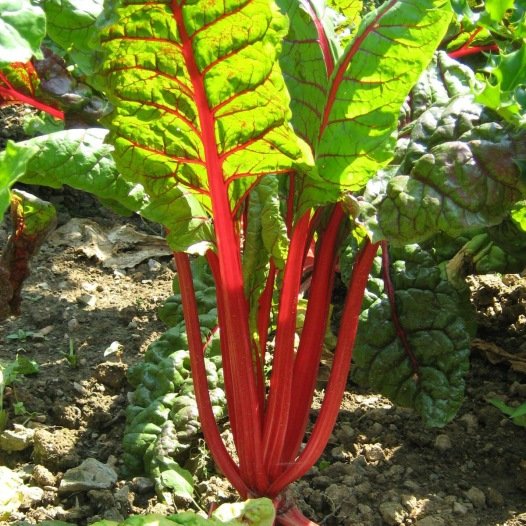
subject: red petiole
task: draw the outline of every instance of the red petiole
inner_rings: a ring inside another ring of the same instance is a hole
[[[3,73],[0,72],[0,106],[2,102],[22,103],[27,104],[37,109],[45,112],[57,119],[64,120],[65,118],[64,112],[39,100],[32,96],[23,93],[15,88]]]

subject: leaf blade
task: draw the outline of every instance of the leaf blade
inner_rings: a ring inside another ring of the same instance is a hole
[[[202,1],[191,4],[152,4],[145,1],[129,6],[119,5],[109,18],[114,21],[104,30],[101,43],[107,57],[101,72],[101,79],[113,101],[120,105],[106,120],[111,130],[111,141],[115,144],[117,165],[126,177],[142,184],[153,200],[181,184],[199,202],[204,212],[212,215],[212,186],[228,187],[230,214],[235,211],[248,190],[265,174],[290,172],[297,161],[302,162],[303,153],[287,122],[289,118],[288,99],[276,58],[280,40],[286,29],[284,18],[274,6],[263,0],[210,4]]]
[[[0,66],[15,62],[26,62],[30,59],[32,55],[39,55],[40,45],[46,33],[46,22],[43,10],[39,7],[32,5],[29,0],[0,0],[0,11],[2,15],[0,19]]]
[[[449,3],[441,0],[414,3],[410,0],[391,0],[365,18],[353,41],[348,47],[336,66],[322,120],[316,161],[321,180],[339,191],[359,191],[373,174],[391,160],[400,106],[423,70],[429,62],[435,49],[446,30],[450,17]],[[349,137],[349,141],[342,141],[341,136]]]

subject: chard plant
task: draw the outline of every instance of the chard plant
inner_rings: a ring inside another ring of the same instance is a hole
[[[128,182],[141,184],[148,196],[147,213],[169,228],[168,240],[174,249],[187,332],[193,380],[203,433],[217,465],[243,497],[264,496],[274,498],[280,524],[311,524],[288,499],[286,486],[309,470],[322,453],[333,428],[347,380],[364,291],[379,244],[361,233],[341,318],[333,365],[320,412],[305,445],[304,440],[326,330],[340,245],[353,226],[349,196],[361,195],[369,179],[392,160],[400,108],[443,37],[452,16],[449,4],[442,0],[419,1],[391,0],[364,16],[344,49],[333,32],[334,12],[316,3],[257,0],[252,2],[111,2],[101,17],[100,44],[105,57],[97,81],[115,109],[102,121],[109,128],[118,170]],[[208,391],[202,334],[190,263],[190,254],[204,255],[214,276],[227,410],[236,450],[235,455],[228,451],[221,437]],[[295,341],[299,292],[307,263],[312,269],[309,298],[298,346]],[[271,330],[275,328],[270,382],[265,379],[264,364]]]
[[[452,2],[460,24],[450,24],[453,12],[447,0],[389,0],[372,10],[359,2],[328,7],[321,2],[289,0],[240,2],[115,0],[105,3],[94,0],[79,20],[71,1],[43,0],[50,37],[109,100],[112,110],[101,122],[110,129],[65,130],[12,145],[0,154],[0,208],[13,199],[8,189],[17,181],[57,186],[68,184],[91,192],[121,211],[134,211],[165,226],[175,257],[186,332],[167,333],[163,346],[187,344],[201,428],[216,463],[242,497],[271,497],[277,510],[277,524],[311,524],[290,501],[286,489],[318,460],[332,431],[346,384],[354,348],[354,379],[379,389],[396,401],[417,409],[429,425],[444,425],[460,406],[468,360],[471,325],[455,268],[449,262],[472,236],[496,236],[486,228],[503,222],[513,207],[517,225],[525,190],[520,168],[525,158],[523,105],[524,71],[521,3],[503,10],[492,0],[474,12],[464,0]],[[166,403],[149,423],[148,409],[165,386],[178,383],[170,376],[171,349],[162,348],[151,366],[165,383],[142,388],[145,373],[137,374],[137,392],[146,394],[134,422],[163,455],[148,460],[161,481],[166,463],[172,483],[180,473],[187,493],[189,481],[167,457],[158,429],[169,410]],[[323,403],[312,429],[308,429],[310,409],[331,314],[331,293],[338,273],[348,286],[339,318],[333,363]],[[211,383],[209,361],[212,346],[220,351],[227,412],[236,452],[227,450],[215,419],[224,412]],[[217,321],[204,315],[194,270],[204,262],[214,279]],[[487,51],[498,54],[487,62],[484,81],[443,53],[434,54],[447,32],[448,52],[466,60]],[[87,53],[87,32],[99,42],[97,51]],[[24,63],[38,47],[28,54],[14,60]],[[145,450],[130,444],[131,453]]]

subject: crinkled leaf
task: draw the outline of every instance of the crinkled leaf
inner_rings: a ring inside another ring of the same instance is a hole
[[[516,225],[509,220],[505,220],[500,224],[475,235],[460,248],[446,265],[449,280],[459,284],[465,280],[466,276],[471,274],[508,273],[521,272],[526,264],[526,233],[522,232]],[[433,238],[427,243],[432,244]]]
[[[102,16],[107,24],[101,33],[101,45],[106,57],[100,72],[100,80],[116,109],[105,120],[111,131],[110,141],[115,144],[115,157],[119,169],[128,180],[143,185],[150,198],[152,208],[167,214],[166,223],[174,207],[157,206],[157,200],[165,200],[166,194],[176,194],[179,200],[192,196],[194,202],[188,209],[200,208],[196,219],[211,216],[213,206],[221,206],[221,213],[235,213],[246,193],[264,174],[289,172],[304,163],[304,152],[288,123],[290,115],[288,95],[276,59],[287,28],[286,19],[275,6],[264,0],[257,0],[248,3],[235,0],[213,3],[203,0],[190,3],[166,2],[153,4],[145,0],[128,5],[123,2],[112,2]],[[231,209],[227,210],[221,196],[227,187]]]
[[[43,5],[47,19],[47,31],[50,38],[61,47],[68,52],[72,60],[80,67],[84,74],[91,74],[93,70],[93,61],[94,53],[90,48],[90,44],[95,28],[95,23],[103,8],[103,0],[46,0]]]
[[[34,55],[38,55],[41,43],[46,33],[46,21],[44,11],[39,7],[34,5],[28,0],[0,0],[0,66],[15,62],[26,62]]]
[[[395,292],[395,298],[398,316],[418,365],[416,370],[404,349],[392,321],[392,310],[384,289],[384,283],[380,276],[380,266],[378,261],[375,275],[371,278],[364,301],[353,359],[353,377],[359,384],[368,386],[382,393],[398,404],[414,408],[429,426],[443,426],[455,415],[463,399],[464,391],[464,378],[469,366],[469,349],[470,335],[473,324],[469,303],[442,275],[433,258],[414,244],[398,250],[392,256],[390,272]]]
[[[172,461],[170,468],[161,472],[159,476],[159,480],[162,487],[169,489],[179,497],[184,498],[190,502],[193,498],[193,484],[191,481],[191,475],[189,471],[183,469],[176,463]]]
[[[477,90],[476,101],[496,111],[507,120],[519,126],[526,126],[525,112],[526,106],[526,47],[524,43],[519,49],[507,54],[502,54],[492,59],[490,63],[484,70],[489,76],[482,89]]]
[[[470,68],[448,57],[447,53],[439,51],[434,56],[429,66],[423,73],[412,90],[405,109],[404,120],[414,121],[426,110],[435,105],[444,105],[457,95],[469,95],[472,87],[476,82],[474,73]]]
[[[10,143],[6,151],[0,153],[0,174],[8,174],[15,164],[17,165],[16,178],[28,184],[35,184],[59,188],[64,184],[89,192],[101,198],[105,203],[115,206],[120,211],[138,211],[146,202],[141,188],[126,182],[117,171],[111,155],[112,147],[103,143],[108,131],[98,128],[91,129],[75,129],[58,132],[16,143]]]
[[[361,191],[368,180],[382,167],[391,161],[395,144],[400,109],[408,93],[432,58],[434,51],[446,31],[450,18],[450,8],[448,2],[441,0],[414,1],[410,0],[390,0],[364,18],[352,41],[338,61],[331,79],[326,103],[322,110],[322,114],[318,145],[315,149],[318,177],[306,183],[304,202],[319,202],[324,199],[334,200],[334,196],[346,191]]]
[[[488,121],[490,116],[467,97],[457,97],[444,107],[433,107],[423,113],[414,125],[400,166],[378,174],[368,185],[362,209],[362,220],[374,239],[387,239],[392,243],[403,244],[423,241],[440,232],[455,236],[462,232],[500,223],[515,202],[521,198],[526,190],[522,173],[516,161],[526,157],[524,134],[513,134],[497,123]]]
[[[87,128],[98,124],[98,119],[108,111],[108,104],[106,100],[95,93],[93,89],[80,79],[80,75],[73,72],[65,59],[47,48],[43,49],[43,59],[33,60],[33,64],[39,78],[38,90],[36,96],[40,99],[46,100],[68,113],[68,127]]]

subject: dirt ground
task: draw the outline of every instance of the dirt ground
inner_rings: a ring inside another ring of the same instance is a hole
[[[3,524],[31,525],[50,518],[84,525],[100,518],[119,519],[131,513],[175,511],[157,499],[152,484],[142,476],[128,480],[122,476],[121,445],[129,387],[125,370],[140,359],[149,344],[166,329],[156,316],[156,309],[170,293],[174,270],[169,256],[149,254],[144,260],[127,268],[107,267],[75,245],[73,235],[51,236],[33,262],[33,270],[23,293],[22,316],[0,323],[0,361],[12,361],[17,354],[36,361],[40,371],[6,390],[4,404],[10,414],[9,429],[15,423],[35,430],[33,442],[20,452],[0,451],[0,464],[16,471],[27,486],[42,488]],[[456,419],[443,429],[425,429],[411,410],[394,407],[387,399],[349,384],[337,425],[322,460],[292,489],[304,513],[320,524],[338,526],[416,525],[421,526],[526,526],[526,429],[513,423],[487,401],[496,397],[513,406],[526,401],[526,375],[520,371],[526,361],[526,281],[518,276],[491,276],[473,280],[473,299],[479,311],[479,333],[473,347],[466,399]],[[59,228],[80,217],[80,225],[98,225],[102,231],[123,223],[93,200],[71,192],[43,192],[59,209]],[[120,476],[112,488],[65,493],[58,490],[63,474],[89,457],[110,465]],[[219,475],[198,484],[200,502],[209,503],[211,496],[235,498]],[[125,243],[113,248],[118,256],[152,248]],[[130,220],[135,229],[149,235],[161,234],[137,219]],[[0,248],[5,242],[8,231],[5,223],[0,228]]]

